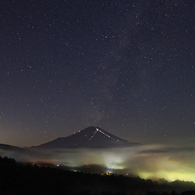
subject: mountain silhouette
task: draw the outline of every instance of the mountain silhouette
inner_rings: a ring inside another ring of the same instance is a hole
[[[19,147],[5,144],[0,144],[0,150],[5,150],[18,151],[23,151],[24,149]]]
[[[85,129],[77,132],[67,137],[61,137],[49,142],[36,146],[36,148],[41,149],[56,149],[56,148],[60,149],[67,148],[100,148],[119,147],[126,147],[131,146],[138,145],[138,143],[131,142],[120,138],[116,136],[111,134],[104,130],[98,127],[89,127]]]

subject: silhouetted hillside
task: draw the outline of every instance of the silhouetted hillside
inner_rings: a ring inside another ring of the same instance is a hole
[[[19,151],[23,151],[25,149],[18,147],[5,144],[0,144],[0,149],[5,150]]]
[[[26,194],[30,195],[34,194],[39,195],[67,195],[65,194],[72,195],[96,195],[107,195],[111,194],[112,195],[116,194],[121,195],[129,194],[133,195],[137,194],[150,195],[179,195],[178,190],[183,191],[187,191],[179,194],[184,195],[193,194],[195,189],[195,184],[192,182],[184,182],[178,181],[170,183],[166,182],[155,182],[151,180],[145,180],[138,177],[129,177],[118,175],[109,175],[88,174],[79,172],[75,172],[67,171],[60,169],[48,167],[39,167],[35,165],[24,165],[16,163],[14,159],[4,158],[0,157],[0,194],[5,194],[14,195],[18,194],[22,195]]]

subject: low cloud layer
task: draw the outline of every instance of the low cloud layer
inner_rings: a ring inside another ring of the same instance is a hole
[[[164,178],[170,181],[176,180],[195,181],[194,170],[195,172],[195,148],[173,148],[167,147],[160,145],[143,145],[139,146],[126,148],[94,149],[64,149],[66,150],[41,151],[15,150],[16,151],[10,150],[0,149],[0,155],[9,157],[14,158],[18,161],[30,162],[37,163],[47,163],[55,165],[61,165],[65,166],[76,167],[84,165],[94,165],[105,166],[109,170],[120,170],[120,173],[137,175],[143,178]]]

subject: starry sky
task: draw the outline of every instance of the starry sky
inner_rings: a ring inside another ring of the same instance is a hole
[[[186,144],[191,145],[195,143],[195,73],[194,69],[195,59],[195,5],[194,0],[27,0],[1,0],[0,6],[0,143],[21,146],[28,146],[37,145],[59,137],[64,137],[89,126],[98,126],[122,138],[135,142],[146,143]]]

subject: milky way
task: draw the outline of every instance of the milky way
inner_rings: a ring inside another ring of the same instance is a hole
[[[37,145],[49,141],[58,137],[67,136],[78,130],[94,125],[102,128],[125,139],[141,143],[157,143],[183,145],[193,145],[195,140],[194,121],[194,110],[195,106],[194,95],[194,66],[195,62],[194,53],[194,47],[195,43],[194,34],[195,5],[193,0],[122,0],[97,1],[85,0],[80,1],[74,0],[61,1],[31,0],[10,1],[2,0],[0,7],[0,21],[1,25],[0,34],[0,128],[0,143],[22,146],[28,146]]]

